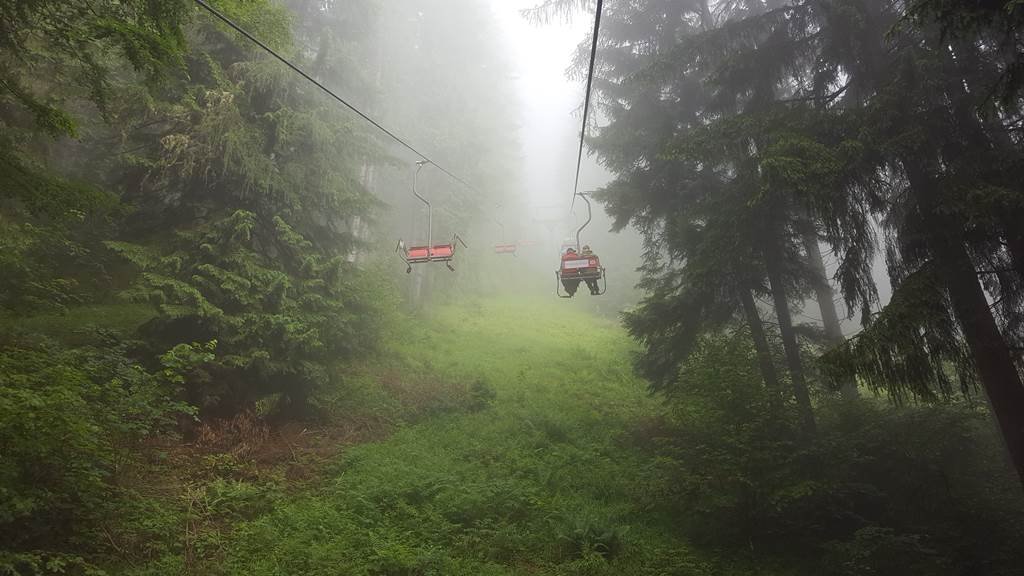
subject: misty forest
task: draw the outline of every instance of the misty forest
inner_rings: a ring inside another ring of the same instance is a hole
[[[1021,576],[1024,558],[1024,4],[1012,0],[0,0],[0,575],[138,575]]]

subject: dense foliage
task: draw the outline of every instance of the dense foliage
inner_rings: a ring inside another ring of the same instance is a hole
[[[374,266],[356,266],[353,255],[363,247],[354,229],[380,209],[361,176],[367,165],[384,162],[383,148],[340,108],[190,2],[81,0],[73,2],[3,2],[0,32],[0,223],[0,324],[3,470],[0,533],[5,551],[0,571],[55,571],[83,564],[74,551],[94,548],[96,523],[115,514],[122,482],[150,451],[143,445],[154,438],[195,431],[195,420],[232,416],[259,408],[266,416],[308,417],[310,395],[332,383],[339,365],[377,350],[394,303],[392,288]],[[355,50],[324,41],[315,55],[300,48],[331,24],[368,34],[364,24],[375,23],[373,3],[365,2],[363,22],[343,18],[297,25],[286,7],[269,1],[223,1],[216,6],[269,44],[305,65],[348,70],[356,68]]]
[[[759,376],[755,352],[747,330],[703,337],[683,366],[673,392],[658,453],[652,502],[672,507],[681,529],[697,543],[730,547],[753,557],[799,567],[800,573],[839,575],[911,573],[918,574],[1013,574],[1024,559],[1017,544],[1024,533],[1024,505],[984,408],[962,400],[937,406],[894,408],[877,401],[824,400],[816,405],[819,426],[815,442],[803,441],[794,419],[779,413]]]
[[[617,176],[599,195],[619,227],[634,226],[645,236],[644,301],[623,316],[627,328],[642,346],[635,365],[678,412],[669,443],[678,468],[666,473],[666,484],[681,503],[680,512],[706,508],[695,534],[717,544],[755,547],[767,555],[803,556],[818,573],[1010,573],[1020,560],[1011,553],[1020,522],[996,512],[1014,488],[993,488],[985,476],[1005,477],[1002,449],[979,441],[987,410],[974,406],[985,396],[1020,480],[1024,481],[1024,392],[1021,349],[1022,291],[1020,189],[1019,8],[1014,3],[890,2],[883,0],[814,0],[739,2],[606,1],[594,85],[601,114],[587,143],[600,162]],[[541,20],[595,5],[593,1],[549,0],[530,13]],[[833,286],[862,330],[847,341],[839,324]],[[893,411],[856,398],[866,390],[886,395],[897,405],[924,401],[925,406]],[[894,292],[880,299],[875,266],[883,261]],[[570,73],[586,71],[589,42],[583,42]],[[826,244],[836,263],[827,269],[819,244]],[[916,499],[929,502],[924,510],[906,504]],[[812,325],[799,325],[797,316],[816,318]],[[982,544],[986,530],[998,536]],[[952,470],[968,471],[952,481]]]
[[[116,508],[109,496],[111,479],[141,456],[140,443],[148,436],[174,430],[178,419],[195,413],[190,406],[176,399],[178,385],[192,367],[212,357],[211,349],[182,343],[159,358],[163,369],[151,374],[128,358],[124,344],[114,342],[108,334],[102,346],[88,346],[69,349],[51,341],[19,340],[17,344],[7,343],[0,351],[0,439],[4,455],[0,471],[0,533],[10,554],[0,557],[0,570],[28,570],[28,566],[53,561],[48,555],[33,548],[47,543],[61,549],[66,542],[83,542],[98,535],[97,528]]]
[[[815,425],[807,363],[801,353],[804,345],[824,344],[827,382],[854,396],[853,376],[899,400],[976,393],[980,387],[987,396],[1019,474],[1024,479],[1024,448],[1020,343],[1022,276],[1020,248],[1020,105],[1011,97],[995,98],[1000,88],[1013,93],[1015,58],[1006,48],[1018,32],[1012,23],[994,20],[988,8],[867,0],[718,4],[655,1],[608,3],[595,87],[606,122],[589,141],[599,160],[618,175],[601,196],[620,227],[632,224],[646,234],[645,302],[626,316],[627,327],[646,345],[638,366],[661,388],[670,387],[699,339],[741,316],[751,330],[766,387],[779,387],[770,341],[777,336],[783,347],[784,376],[805,433],[812,436]],[[858,314],[864,332],[844,342],[818,242],[826,242],[837,260],[833,277],[851,317]],[[793,321],[808,297],[816,299],[826,338],[816,339]],[[895,294],[881,309],[872,266],[882,253]],[[545,15],[580,2],[549,2],[537,10]],[[770,311],[778,330],[765,333],[761,316]],[[585,64],[582,45],[576,70]]]
[[[394,331],[395,310],[470,292],[473,273],[383,271],[396,237],[425,240],[424,214],[408,193],[414,158],[188,0],[0,0],[0,574],[203,573],[556,574],[1015,574],[1023,564],[1024,506],[1012,467],[1024,479],[1024,198],[1021,187],[1021,8],[1012,2],[849,0],[750,1],[607,0],[594,87],[599,121],[586,143],[615,179],[597,195],[618,228],[633,227],[644,237],[642,302],[623,316],[637,351],[611,325],[531,303],[528,310],[469,302]],[[429,165],[418,184],[435,203],[434,239],[478,232],[497,204],[514,205],[514,107],[488,8],[470,0],[384,1],[216,0],[216,8],[473,183],[460,185]],[[594,4],[588,0],[547,0],[527,15],[541,21]],[[505,262],[490,283],[513,291],[525,269]],[[357,449],[325,469],[340,448],[399,430],[391,441]],[[882,299],[874,271],[883,260],[894,294]],[[862,330],[847,340],[840,323],[842,309]],[[569,72],[578,78],[588,55],[585,42]],[[812,300],[817,322],[801,323]],[[337,479],[303,491],[327,473]]]

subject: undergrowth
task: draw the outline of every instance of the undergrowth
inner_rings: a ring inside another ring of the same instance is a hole
[[[752,351],[743,332],[707,339],[681,373],[676,393],[653,397],[631,368],[632,345],[617,324],[547,302],[481,300],[443,307],[404,322],[381,354],[333,367],[329,383],[309,398],[313,416],[303,420],[277,418],[272,396],[232,418],[194,422],[186,437],[154,436],[134,448],[132,461],[103,461],[72,450],[92,492],[78,494],[76,475],[25,496],[29,504],[86,496],[98,502],[91,517],[80,517],[78,548],[25,551],[0,555],[0,573],[25,574],[382,575],[703,575],[892,574],[1012,574],[1020,556],[1013,544],[1024,534],[1022,498],[1002,478],[999,449],[981,406],[964,403],[896,409],[872,398],[846,403],[818,398],[820,433],[813,441],[802,441],[771,401],[757,379]],[[60,369],[102,382],[100,364],[56,357]],[[85,411],[66,422],[73,441],[92,440]],[[136,373],[143,391],[148,378],[175,378],[174,372]],[[68,449],[51,433],[40,450]],[[164,357],[170,367],[191,356],[180,351]]]
[[[437,310],[427,318],[408,325],[383,359],[354,373],[317,399],[323,412],[343,418],[375,418],[393,425],[394,434],[381,441],[351,446],[328,461],[318,481],[297,492],[280,491],[272,479],[260,490],[241,480],[209,484],[191,513],[216,513],[232,530],[207,530],[217,541],[192,542],[188,551],[178,546],[127,571],[133,574],[201,573],[206,574],[571,574],[720,574],[669,530],[669,519],[644,505],[636,492],[644,473],[644,456],[628,443],[635,422],[660,408],[632,373],[629,360],[630,345],[615,324],[546,304],[528,305],[483,301]],[[271,507],[263,506],[264,498],[276,499]],[[215,498],[206,494],[216,485]]]

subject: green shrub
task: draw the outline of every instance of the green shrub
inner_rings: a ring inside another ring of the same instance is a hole
[[[30,576],[56,574],[79,574],[83,576],[106,576],[105,572],[85,560],[81,557],[73,554],[40,552],[22,552],[12,553],[0,551],[0,576]]]
[[[106,348],[66,349],[48,340],[10,345],[0,350],[0,481],[0,540],[11,552],[26,552],[40,545],[67,545],[66,539],[72,536],[82,538],[89,534],[89,526],[111,510],[112,479],[138,455],[140,441],[151,434],[173,429],[177,416],[190,413],[189,407],[174,399],[175,389],[171,377],[186,366],[167,366],[164,373],[150,374],[128,359],[123,345],[113,344]]]
[[[825,400],[816,407],[820,429],[814,439],[802,439],[793,433],[796,420],[785,409],[773,411],[757,374],[752,349],[744,334],[706,337],[682,371],[677,388],[670,394],[671,420],[657,443],[660,456],[651,504],[672,506],[685,529],[696,542],[788,556],[833,574],[891,574],[899,566],[914,574],[999,573],[1024,564],[1024,551],[1016,544],[1024,540],[1024,503],[984,408],[964,401],[896,409],[875,398],[858,401]]]
[[[107,244],[138,267],[142,272],[134,286],[123,295],[130,300],[154,304],[160,312],[141,332],[156,348],[165,349],[183,341],[217,339],[219,356],[207,366],[214,378],[190,379],[186,382],[193,403],[222,415],[231,415],[269,395],[282,394],[287,401],[278,403],[283,408],[304,411],[312,390],[328,384],[331,364],[374,349],[381,338],[379,323],[385,321],[388,289],[375,274],[359,271],[342,257],[319,250],[278,216],[270,224],[251,212],[238,210],[213,222],[177,235],[165,249],[113,242]]]
[[[624,544],[624,537],[628,531],[628,527],[619,525],[609,518],[598,515],[588,511],[583,511],[570,517],[558,531],[558,540],[562,543],[564,555],[574,560],[587,559],[595,556],[605,560],[612,560],[622,552]]]
[[[864,576],[885,575],[902,573],[923,576],[956,574],[943,552],[926,544],[920,535],[912,534],[898,534],[890,528],[868,527],[859,530],[847,541],[831,543],[825,546],[827,553],[823,565],[826,574],[838,576]]]

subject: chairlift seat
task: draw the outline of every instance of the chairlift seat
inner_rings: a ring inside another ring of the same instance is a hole
[[[444,244],[413,246],[407,247],[400,239],[395,251],[407,265],[406,273],[411,273],[413,264],[421,264],[435,262],[443,262],[449,269],[454,271],[452,264],[456,248],[456,241],[466,247],[465,242],[455,233],[450,243]]]
[[[426,246],[412,246],[407,249],[405,258],[408,263],[422,263],[440,261],[449,261],[453,258],[455,249],[454,244],[440,244],[432,247]]]
[[[430,256],[433,261],[445,261],[449,260],[454,256],[455,248],[454,243],[450,244],[433,245]]]
[[[405,256],[406,261],[412,263],[426,262],[429,261],[429,246],[412,246],[407,249]]]

